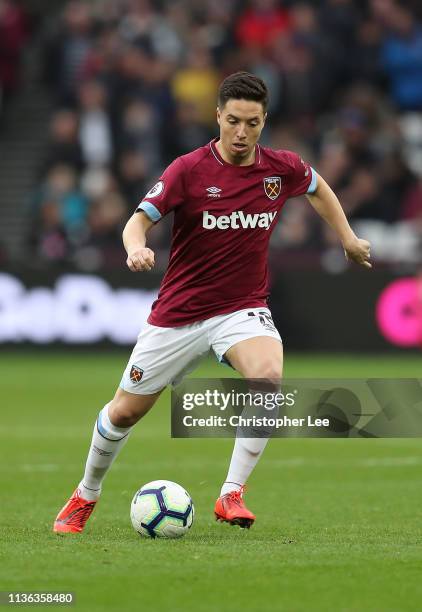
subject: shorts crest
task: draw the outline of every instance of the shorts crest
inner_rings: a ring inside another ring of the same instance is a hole
[[[265,193],[270,200],[274,200],[280,195],[281,189],[281,178],[277,176],[268,177],[264,178],[264,189]]]
[[[130,380],[134,383],[138,383],[141,381],[144,371],[136,365],[132,365],[130,372]]]

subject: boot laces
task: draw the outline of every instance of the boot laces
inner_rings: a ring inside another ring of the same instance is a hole
[[[68,522],[75,525],[79,527],[83,527],[93,510],[96,502],[89,502],[83,506],[75,511],[73,515]]]
[[[242,506],[243,504],[242,496],[246,489],[246,488],[243,484],[240,489],[232,491],[227,494],[227,498],[234,503],[239,506]]]

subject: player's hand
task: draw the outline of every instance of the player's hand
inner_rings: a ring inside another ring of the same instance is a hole
[[[140,248],[133,251],[129,252],[126,263],[129,268],[132,272],[149,271],[152,269],[155,263],[155,258],[154,253],[151,249],[147,248]]]
[[[355,263],[362,265],[367,268],[372,268],[372,264],[370,262],[370,245],[369,241],[362,239],[357,238],[350,243],[343,244],[346,259]]]

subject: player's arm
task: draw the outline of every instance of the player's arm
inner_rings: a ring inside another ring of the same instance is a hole
[[[185,195],[184,190],[184,178],[185,168],[181,158],[177,158],[166,169],[158,181],[145,195],[137,207],[135,212],[126,224],[123,233],[123,241],[127,254],[127,265],[131,271],[150,271],[155,264],[153,251],[146,247],[146,235],[152,225],[158,222],[165,215],[183,203]]]
[[[123,242],[128,256],[126,261],[127,265],[132,272],[143,271],[150,271],[154,265],[154,252],[150,249],[146,247],[146,235],[149,229],[154,223],[142,210],[133,214],[129,219],[123,231]]]
[[[368,268],[372,267],[369,261],[370,255],[370,244],[367,240],[359,239],[354,233],[348,222],[344,212],[336,195],[326,182],[320,175],[316,175],[317,181],[317,186],[315,192],[306,194],[308,199],[315,210],[332,228],[337,233],[345,251],[346,258]]]

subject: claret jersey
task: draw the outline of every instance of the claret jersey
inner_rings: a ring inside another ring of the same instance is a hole
[[[255,161],[251,166],[237,166],[224,162],[212,140],[209,144],[178,158],[171,164],[137,207],[137,211],[143,211],[156,223],[165,215],[173,211],[174,219],[169,264],[161,285],[158,297],[153,305],[148,323],[162,327],[176,327],[246,308],[267,306],[268,288],[268,252],[270,237],[285,201],[290,197],[315,192],[318,178],[312,168],[295,153],[283,150],[276,151],[256,144]]]

